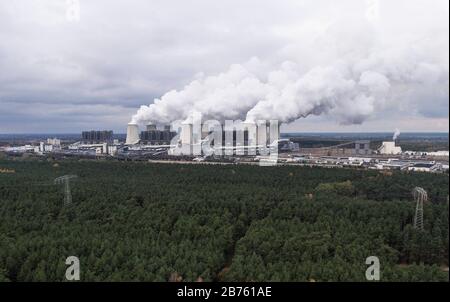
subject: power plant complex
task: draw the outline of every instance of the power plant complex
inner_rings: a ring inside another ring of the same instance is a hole
[[[308,136],[287,134],[280,139],[280,125],[267,121],[250,122],[210,123],[193,123],[187,121],[174,125],[148,123],[142,131],[137,123],[128,123],[126,131],[126,137],[122,134],[115,134],[110,130],[95,130],[83,131],[80,136],[69,140],[53,138],[21,145],[0,146],[0,151],[15,156],[33,154],[37,156],[92,158],[101,159],[134,160],[140,161],[147,160],[185,162],[213,162],[251,164],[257,162],[262,163],[269,161],[281,164],[289,164],[332,167],[354,167],[384,170],[403,170],[427,172],[435,172],[448,171],[448,151],[429,152],[405,151],[397,145],[396,136],[392,139],[374,142],[369,140],[336,138],[332,139],[308,139]]]
[[[156,124],[150,123],[147,126],[145,131],[140,132],[138,124],[130,123],[127,128],[126,145],[135,145],[139,143],[147,145],[169,145],[171,141],[177,134],[177,133],[171,130],[169,125],[165,125],[162,129],[158,129]]]
[[[129,123],[127,127],[126,145],[131,146],[140,146],[143,148],[151,148],[152,146],[156,148],[166,147],[179,150],[171,154],[188,155],[202,155],[198,151],[203,149],[206,144],[216,155],[227,154],[227,155],[238,154],[257,154],[260,149],[267,148],[274,144],[278,144],[280,135],[280,129],[278,123],[273,125],[268,121],[261,121],[257,123],[243,123],[239,122],[227,124],[219,124],[209,125],[197,124],[186,122],[181,123],[176,131],[171,131],[170,125],[164,125],[161,129],[157,129],[156,125],[152,123],[148,124],[145,131],[140,132],[138,124],[133,123]]]

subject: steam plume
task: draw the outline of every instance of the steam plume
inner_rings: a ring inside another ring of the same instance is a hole
[[[426,61],[412,62],[402,61],[395,65],[383,65],[387,58],[373,56],[357,62],[340,62],[325,67],[317,66],[303,74],[296,63],[286,61],[276,69],[268,71],[261,76],[253,72],[245,65],[233,65],[224,73],[195,80],[179,91],[171,90],[148,106],[141,106],[131,122],[138,123],[149,121],[165,123],[186,118],[190,111],[194,110],[202,113],[206,118],[251,120],[260,119],[275,119],[287,123],[309,115],[331,114],[342,124],[360,124],[389,102],[399,101],[415,91],[420,92],[428,86],[448,87],[448,68],[435,64],[431,64]],[[429,97],[433,97],[432,92]]]
[[[408,38],[389,35],[385,32],[378,35],[376,29],[367,24],[362,27],[362,32],[354,33],[346,29],[332,29],[306,46],[297,47],[301,53],[298,59],[292,59],[276,64],[254,58],[243,64],[233,64],[227,70],[216,75],[202,76],[196,79],[182,89],[169,91],[147,106],[142,106],[132,118],[133,123],[155,122],[166,123],[176,120],[184,120],[191,111],[201,112],[205,118],[221,120],[226,119],[240,120],[277,119],[281,122],[288,123],[307,116],[327,114],[341,124],[360,124],[385,109],[412,108],[419,102],[423,104],[435,100],[448,100],[449,75],[448,58],[448,36],[444,33],[432,39],[433,31],[426,28]]]
[[[397,140],[397,139],[400,135],[401,133],[399,129],[397,128],[395,131],[394,135],[393,136],[393,141]]]

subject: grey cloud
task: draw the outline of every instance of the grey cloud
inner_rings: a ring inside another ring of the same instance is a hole
[[[276,66],[287,60],[298,62],[305,71],[314,66],[332,64],[335,56],[350,57],[378,42],[371,39],[376,33],[368,26],[357,34],[351,29],[354,24],[362,25],[366,6],[365,1],[351,0],[336,1],[332,0],[310,1],[263,1],[259,0],[243,1],[232,0],[222,1],[178,1],[172,0],[132,1],[80,0],[80,22],[67,22],[65,0],[19,0],[0,2],[0,131],[29,131],[37,128],[50,131],[55,128],[79,131],[83,127],[109,127],[120,130],[139,106],[150,103],[172,89],[181,89],[190,83],[200,71],[207,76],[223,72],[232,64],[245,62],[255,56],[270,66]],[[402,39],[407,35],[427,36],[431,27],[437,35],[448,36],[448,2],[437,0],[432,6],[422,0],[406,1],[382,1],[380,6],[384,14],[383,21],[374,31],[393,32],[383,38],[383,43],[393,43],[391,39]],[[448,118],[448,89],[439,97],[430,101],[427,93],[406,104],[395,100],[383,110],[398,112],[397,116],[427,116],[431,124],[434,118]],[[423,51],[435,54],[435,59],[443,63],[448,72],[448,46],[438,43],[441,39],[433,39],[429,42],[430,48]],[[322,33],[328,31],[327,38],[321,41]],[[382,113],[372,118],[380,118],[382,126]],[[359,47],[355,47],[354,41],[358,41]]]

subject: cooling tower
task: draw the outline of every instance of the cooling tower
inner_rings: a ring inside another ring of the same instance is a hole
[[[139,141],[139,129],[137,124],[130,123],[129,125],[128,123],[127,131],[126,144],[129,145],[137,144]]]

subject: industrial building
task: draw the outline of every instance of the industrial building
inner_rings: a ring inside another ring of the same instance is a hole
[[[40,142],[39,145],[34,148],[34,152],[37,153],[41,154],[61,150],[61,140],[56,138],[49,138],[48,137],[47,142]]]
[[[170,131],[170,126],[165,126],[163,130],[158,130],[155,124],[148,124],[146,130],[139,133],[139,128],[137,124],[132,123],[128,124],[127,130],[126,145],[134,145],[139,144],[145,148],[149,145],[163,145],[171,148],[171,155],[201,155],[202,151],[202,146],[208,145],[215,155],[232,155],[236,154],[241,155],[256,155],[258,152],[279,140],[279,133],[280,129],[278,124],[273,125],[267,121],[256,123],[239,123],[227,125],[217,125],[214,130],[206,132],[201,130],[203,125],[199,125],[199,129],[194,129],[194,124],[187,122],[181,124],[178,143],[172,146],[171,141],[178,133]]]
[[[113,140],[113,131],[109,130],[105,130],[101,131],[92,130],[90,131],[83,131],[82,134],[82,142],[86,144],[97,144],[107,142],[112,142]]]
[[[368,156],[373,154],[373,150],[370,147],[370,140],[356,140],[358,141],[353,141],[342,143],[335,145],[323,147],[307,148],[300,147],[299,152],[305,154],[311,154],[323,156]]]
[[[12,156],[24,155],[68,157],[103,158],[123,160],[163,160],[206,164],[216,162],[232,164],[239,163],[251,164],[265,162],[293,165],[300,165],[326,167],[352,167],[360,169],[392,170],[418,172],[441,173],[448,172],[448,151],[430,152],[420,151],[408,151],[393,155],[401,150],[394,142],[383,142],[382,146],[375,153],[371,150],[369,140],[360,140],[343,142],[339,141],[330,146],[311,148],[299,148],[299,143],[288,139],[277,139],[278,129],[268,129],[273,126],[265,122],[258,125],[253,124],[248,127],[241,127],[237,124],[225,128],[219,123],[210,128],[216,131],[201,131],[204,125],[180,124],[180,131],[177,135],[177,141],[169,144],[157,144],[168,140],[160,133],[169,133],[172,139],[176,133],[170,131],[167,126],[159,130],[152,124],[148,125],[141,140],[138,125],[129,123],[127,130],[126,144],[116,139],[112,142],[90,143],[68,141],[64,142],[56,138],[51,138],[30,144],[18,146],[0,146],[0,151]],[[219,152],[210,154],[203,147],[209,146]],[[270,156],[260,152],[261,148],[270,150]],[[95,140],[106,138],[101,136],[94,137]],[[270,157],[276,149],[276,157]],[[183,151],[173,154],[173,150]],[[222,144],[215,144],[214,141],[220,141]],[[156,136],[152,133],[159,133],[160,137]],[[251,155],[249,151],[257,151]],[[176,159],[171,155],[177,155]]]
[[[99,155],[109,155],[113,156],[117,154],[118,147],[117,145],[113,143],[109,143],[105,142],[96,144],[86,144],[81,142],[77,142],[68,146],[68,150],[75,151],[92,151],[94,154]]]
[[[59,146],[61,145],[61,140],[56,138],[49,138],[48,137],[47,142],[48,145]]]
[[[147,125],[147,129],[146,130],[141,132],[140,138],[140,142],[144,144],[155,145],[169,145],[172,139],[176,136],[176,132],[170,130],[170,125],[165,125],[163,129],[162,130],[158,130],[155,124],[151,123]]]
[[[182,124],[180,136],[181,148],[179,155],[188,155],[193,154],[200,155],[202,151],[202,146],[206,144],[215,155],[255,155],[259,153],[268,151],[268,147],[274,144],[278,147],[280,128],[278,123],[271,123],[268,121],[260,121],[256,123],[246,122],[238,122],[233,124],[217,125],[213,127],[214,131],[204,132],[201,131],[202,125],[198,131],[194,131],[194,125],[186,122]]]
[[[436,151],[432,152],[424,151],[404,151],[403,154],[411,156],[418,156],[423,157],[425,156],[441,158],[449,157],[449,151]]]
[[[397,146],[396,145],[395,141],[386,141],[384,142],[383,142],[381,147],[378,150],[380,154],[387,155],[397,155],[402,153],[402,151],[401,147]]]
[[[435,171],[440,170],[442,169],[442,165],[438,164],[435,162],[421,162],[417,163],[414,163],[412,166],[408,167],[408,171],[423,172],[431,172]]]
[[[359,141],[355,141],[354,154],[357,155],[369,155],[373,152],[372,151],[370,148],[370,141],[368,140],[357,140]]]

